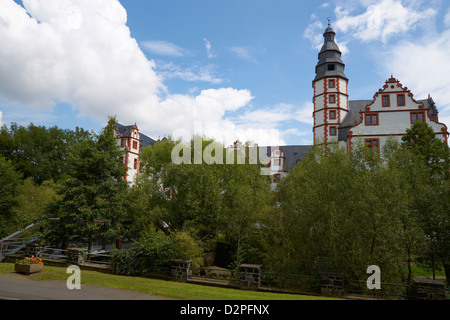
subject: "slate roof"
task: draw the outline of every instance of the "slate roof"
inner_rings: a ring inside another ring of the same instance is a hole
[[[130,136],[134,125],[130,125],[126,126],[119,123],[116,123],[116,128],[122,137],[126,137]],[[153,139],[142,133],[140,133],[141,147],[143,148],[149,145],[153,145],[156,141]]]
[[[278,148],[282,150],[284,154],[286,163],[285,162],[285,167],[286,171],[290,171],[300,161],[307,155],[312,147],[312,145],[290,145],[288,146],[270,146],[266,147],[267,149],[267,156],[270,157],[272,151]]]

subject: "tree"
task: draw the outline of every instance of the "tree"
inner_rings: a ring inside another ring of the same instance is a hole
[[[389,170],[381,161],[376,161],[365,153],[365,146],[355,146],[350,158],[347,151],[331,145],[328,150],[316,146],[305,159],[291,171],[289,175],[281,181],[279,189],[281,208],[272,228],[274,230],[272,251],[279,270],[286,272],[313,274],[326,270],[344,271],[348,276],[357,278],[364,277],[368,265],[379,265],[383,271],[384,279],[397,279],[405,264],[404,251],[400,244],[401,216],[405,215],[408,209],[408,201],[407,190],[402,188],[402,176]]]
[[[156,224],[169,226],[169,231],[189,231],[189,234],[207,246],[215,241],[218,236],[223,236],[232,247],[235,263],[258,255],[252,246],[250,239],[255,240],[260,233],[263,212],[273,204],[273,195],[268,178],[261,175],[259,165],[249,164],[248,160],[238,165],[236,160],[231,164],[226,164],[226,149],[220,144],[212,140],[204,139],[200,141],[199,137],[194,137],[191,141],[187,142],[183,151],[188,153],[180,155],[186,160],[183,164],[172,160],[172,152],[181,141],[164,140],[144,149],[141,161],[144,168],[143,173],[138,181],[139,189],[145,190],[148,208],[144,210],[146,218]],[[203,160],[201,164],[195,164],[196,156],[195,151],[199,152],[198,147],[201,155],[205,153],[220,162],[212,163]]]
[[[7,232],[11,231],[9,227],[10,221],[14,215],[14,209],[17,205],[17,199],[21,178],[20,174],[16,171],[12,163],[4,158],[5,157],[0,156],[0,238],[6,235]]]
[[[52,127],[48,128],[31,124],[27,127],[19,126],[13,122],[9,129],[5,125],[0,128],[0,155],[13,162],[16,169],[22,173],[24,179],[31,178],[35,183],[40,184],[45,181],[52,180],[57,181],[68,171],[67,162],[67,156],[74,143],[90,136],[88,132],[78,128],[74,131],[60,129],[56,127]]]
[[[60,222],[48,231],[47,238],[60,241],[68,241],[69,236],[77,236],[80,240],[88,238],[88,250],[91,250],[93,237],[99,235],[107,237],[120,237],[122,228],[122,222],[125,217],[124,201],[127,190],[127,183],[123,178],[125,174],[125,167],[119,160],[121,152],[114,137],[114,127],[115,119],[111,118],[106,128],[94,139],[86,138],[76,143],[68,156],[68,178],[61,182],[57,188],[58,199],[49,206],[48,215],[60,218]]]
[[[402,138],[402,147],[411,151],[423,165],[422,172],[425,175],[426,183],[417,183],[414,205],[414,209],[419,216],[422,229],[426,236],[426,242],[428,245],[428,249],[425,255],[428,262],[431,266],[434,274],[437,262],[440,261],[444,267],[446,275],[447,281],[450,281],[450,151],[448,145],[444,142],[437,138],[430,125],[423,122],[417,122],[407,130],[407,134]]]

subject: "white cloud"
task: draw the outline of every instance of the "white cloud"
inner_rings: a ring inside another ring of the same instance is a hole
[[[155,61],[147,59],[126,25],[126,12],[117,0],[23,0],[24,9],[12,0],[1,0],[0,5],[0,52],[0,95],[3,99],[40,110],[51,111],[57,101],[71,104],[83,116],[87,115],[104,123],[109,115],[116,115],[121,123],[137,123],[143,132],[154,137],[172,133],[175,129],[185,128],[194,134],[193,123],[201,121],[204,130],[208,131],[220,139],[225,132],[236,130],[237,126],[232,121],[225,119],[226,112],[238,110],[248,105],[253,98],[249,91],[227,88],[204,90],[195,95],[182,95],[169,93],[163,82],[162,76],[158,73]],[[178,77],[193,81],[207,81],[219,84],[219,79],[212,76],[212,70],[207,68],[198,70],[179,70]],[[159,49],[165,47],[167,53],[176,54],[180,48],[160,43]],[[214,57],[209,41],[204,40],[209,58]],[[249,139],[253,137],[252,132],[247,132],[240,139]]]
[[[352,8],[344,8],[340,6],[336,7],[335,12],[337,19],[333,24],[336,30],[350,35],[355,38],[364,42],[378,40],[386,43],[393,35],[404,33],[413,29],[418,22],[425,21],[436,14],[435,10],[429,8],[420,11],[416,10],[411,7],[404,6],[400,0],[382,0],[368,6],[365,12],[357,15],[351,15]]]
[[[207,53],[208,59],[212,59],[216,57],[217,57],[215,53],[212,49],[211,43],[205,38],[204,37],[205,48]]]
[[[450,9],[449,9],[446,14],[444,18],[444,22],[447,27],[450,27]]]
[[[325,32],[325,26],[320,21],[316,20],[310,23],[303,33],[303,37],[307,39],[311,42],[312,48],[316,50],[320,50],[324,43],[323,33]],[[335,41],[341,51],[342,55],[344,55],[349,52],[346,41],[344,42],[338,41],[336,36]],[[314,17],[315,20],[318,17]]]
[[[445,123],[450,129],[450,93],[448,89],[450,86],[450,80],[447,75],[450,74],[450,65],[444,62],[449,59],[450,45],[450,29],[432,37],[426,36],[413,42],[411,41],[404,41],[391,47],[381,58],[380,64],[385,73],[389,75],[393,74],[402,84],[410,89],[416,99],[426,99],[429,93],[432,96],[439,110],[439,120]]]
[[[243,47],[235,46],[228,49],[235,54],[238,57],[243,60],[255,63],[258,63],[258,61],[254,56],[254,49],[247,47]]]
[[[211,65],[201,66],[191,65],[188,67],[184,68],[171,62],[169,63],[165,63],[161,61],[157,62],[156,69],[163,79],[180,79],[186,81],[197,81],[206,82],[214,84],[220,84],[224,80],[215,76],[215,66]]]
[[[150,41],[145,41],[141,43],[141,45],[144,49],[145,50],[151,53],[159,55],[175,57],[180,57],[184,56],[187,52],[187,50],[176,45],[172,43],[164,41],[152,41],[148,40]]]

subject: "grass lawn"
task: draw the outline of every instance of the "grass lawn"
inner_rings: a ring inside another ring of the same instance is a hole
[[[81,285],[86,284],[110,287],[114,288],[131,290],[152,295],[161,296],[176,299],[199,300],[330,300],[331,298],[291,294],[283,294],[231,289],[177,282],[168,281],[138,277],[123,276],[108,274],[92,271],[87,271],[81,270]],[[62,280],[66,281],[70,275],[66,273],[66,268],[49,266],[45,266],[42,272],[29,275],[29,278],[35,280]],[[14,272],[14,264],[10,263],[0,263],[0,273],[10,273]]]

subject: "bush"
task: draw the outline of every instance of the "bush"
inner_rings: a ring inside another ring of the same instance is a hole
[[[174,242],[162,232],[151,229],[142,234],[139,239],[135,243],[136,248],[125,250],[118,250],[112,253],[112,264],[113,272],[117,274],[128,275],[141,275],[150,272],[159,272],[169,265],[169,263],[172,258],[174,250]]]

